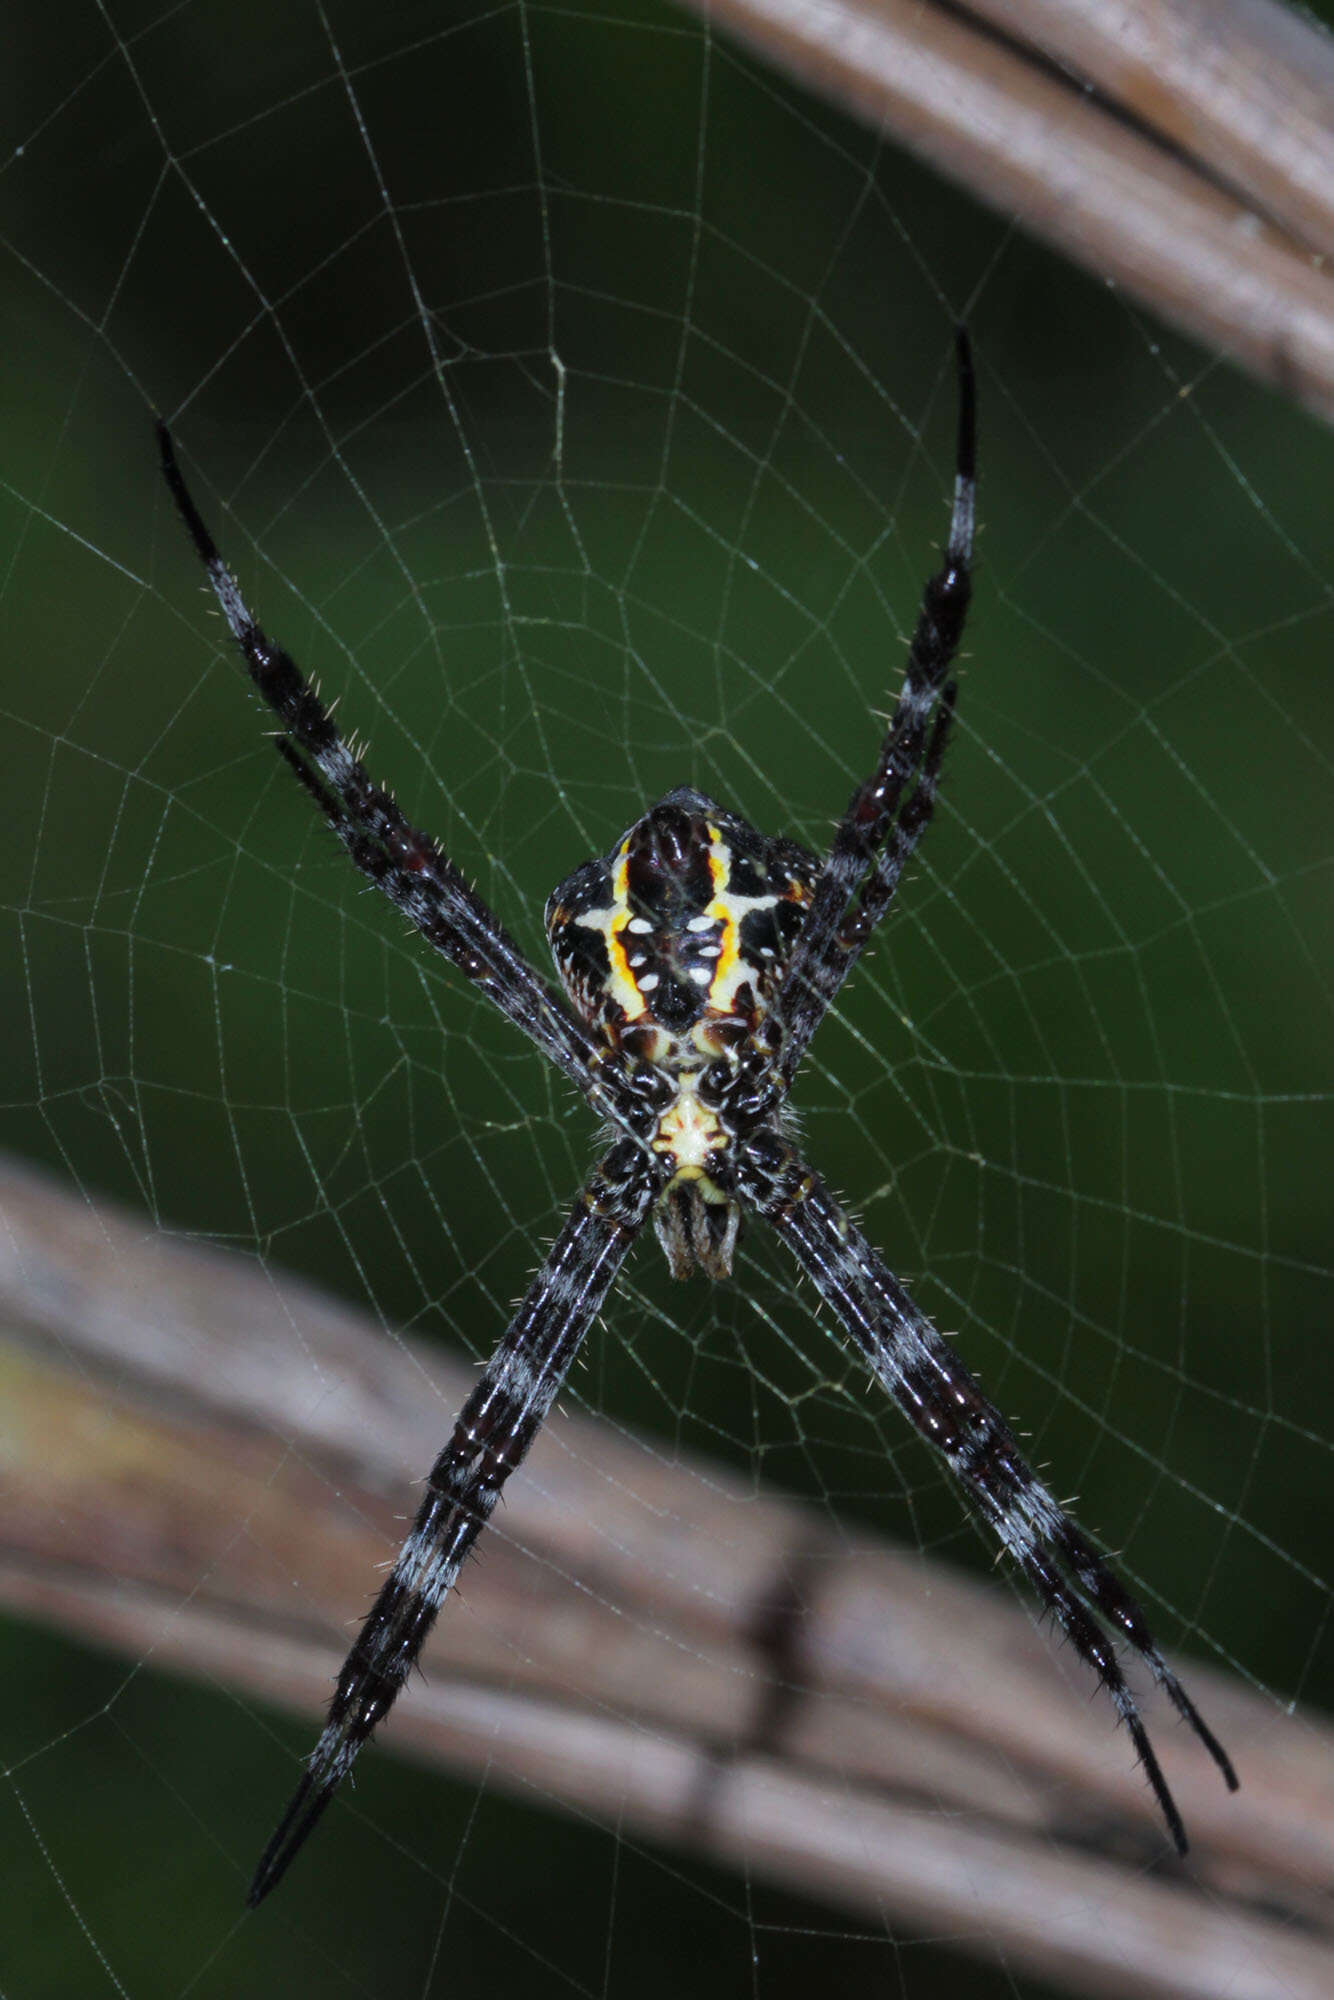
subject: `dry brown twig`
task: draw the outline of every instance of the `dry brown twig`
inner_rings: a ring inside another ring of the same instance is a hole
[[[540,1801],[710,1855],[868,1918],[935,1930],[1079,1991],[1301,2000],[1333,1991],[1334,1771],[1330,1731],[1194,1664],[1190,1681],[1243,1771],[1244,1792],[1229,1799],[1185,1737],[1160,1732],[1162,1759],[1195,1841],[1188,1872],[1145,1873],[1163,1845],[1148,1794],[1074,1673],[1011,1595],[882,1546],[850,1547],[823,1516],[577,1416],[547,1428],[457,1606],[428,1648],[428,1679],[403,1696],[385,1747],[505,1782]],[[0,1166],[0,1289],[11,1456],[0,1589],[11,1607],[127,1653],[315,1715],[323,1708],[359,1593],[398,1541],[408,1497],[464,1392],[468,1372],[408,1347],[302,1284],[241,1258],[162,1238],[144,1223],[88,1203],[15,1163]]]
[[[807,86],[913,151],[984,201],[1189,334],[1328,420],[1334,416],[1334,278],[1327,261],[1334,246],[1334,40],[1313,21],[1272,0],[978,0],[948,10],[928,0],[686,0],[713,23]]]

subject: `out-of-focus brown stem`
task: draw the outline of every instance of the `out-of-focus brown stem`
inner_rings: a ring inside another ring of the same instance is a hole
[[[1174,145],[1206,174],[1221,180],[1308,249],[1327,256],[1334,251],[1334,43],[1310,17],[1276,0],[1040,0],[968,0],[969,10],[1045,60],[1066,64],[1108,104],[1136,119],[1147,132]]]
[[[1188,1682],[1242,1770],[1244,1792],[1230,1799],[1188,1736],[1153,1714],[1163,1762],[1194,1837],[1189,1873],[1144,1879],[1164,1845],[1147,1793],[1080,1676],[1009,1594],[883,1547],[850,1547],[824,1516],[576,1416],[550,1423],[427,1654],[428,1679],[405,1692],[382,1742],[392,1751],[489,1774],[542,1802],[680,1844],[868,1917],[938,1931],[1080,1991],[1315,2000],[1334,1989],[1328,1894],[1334,1875],[1334,1761],[1330,1733],[1195,1665]],[[397,1545],[415,1488],[472,1376],[393,1339],[304,1285],[244,1259],[173,1241],[11,1163],[0,1163],[0,1386],[7,1465],[0,1596],[14,1608],[88,1638],[316,1716],[377,1570]]]
[[[993,206],[1195,337],[1326,418],[1334,417],[1334,276],[1324,262],[1334,247],[1334,41],[1314,23],[1269,0],[988,0],[948,11],[929,0],[686,0],[708,18],[808,86],[899,141]]]

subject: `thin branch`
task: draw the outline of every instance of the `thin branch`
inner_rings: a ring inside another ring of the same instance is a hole
[[[901,142],[988,203],[1203,342],[1326,418],[1334,418],[1334,277],[1323,262],[1334,245],[1334,41],[1314,22],[1266,0],[974,0],[971,13],[920,0],[687,0],[711,20],[805,84]]]
[[[1277,0],[1143,0],[1113,5],[1107,0],[968,0],[969,9],[1038,57],[1068,65],[1104,102],[1137,121],[1145,131],[1172,145],[1203,172],[1245,196],[1253,208],[1315,253],[1334,253],[1334,43],[1309,14],[1300,14]]]
[[[405,1695],[382,1747],[502,1781],[531,1799],[706,1854],[865,1917],[933,1930],[1077,1990],[1275,1999],[1314,2000],[1334,1989],[1328,1893],[1334,1878],[1334,1761],[1330,1731],[1194,1664],[1190,1676],[1243,1772],[1243,1794],[1229,1799],[1181,1731],[1162,1739],[1163,1760],[1195,1841],[1187,1868],[1165,1862],[1151,1801],[1081,1679],[1011,1594],[883,1547],[850,1546],[823,1513],[754,1492],[719,1467],[684,1463],[584,1416],[551,1423],[428,1653],[428,1679]],[[23,1167],[0,1162],[0,1354],[10,1441],[0,1599],[76,1635],[316,1717],[379,1565],[395,1552],[418,1479],[472,1379],[254,1261],[163,1238],[144,1223],[78,1199]]]

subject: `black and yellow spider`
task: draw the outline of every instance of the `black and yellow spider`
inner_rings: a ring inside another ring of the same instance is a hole
[[[611,1142],[547,1255],[433,1468],[415,1524],[340,1673],[328,1720],[290,1807],[262,1857],[248,1896],[257,1904],[279,1880],[407,1677],[464,1560],[537,1433],[628,1251],[650,1216],[674,1275],[729,1276],[742,1213],[757,1211],[779,1235],[907,1419],[930,1441],[1111,1698],[1129,1732],[1178,1851],[1186,1834],[1116,1655],[1118,1637],[1138,1653],[1235,1790],[1233,1766],[1160,1653],[1138,1604],[1024,1461],[1012,1430],[788,1138],[783,1109],[803,1052],[897,888],[905,865],[931,818],[957,692],[948,676],[968,611],[975,496],[974,386],[969,344],[961,328],[957,342],[960,404],[954,503],[942,567],[926,585],[899,697],[872,774],[854,793],[825,858],[763,835],[692,788],[673,790],[625,832],[607,856],[582,864],[548,899],[545,928],[572,1014],[441,850],[371,779],[294,663],[256,624],[185,487],[165,425],[158,429],[165,478],[256,686],[285,728],[276,745],[364,874],[527,1035],[585,1097]]]

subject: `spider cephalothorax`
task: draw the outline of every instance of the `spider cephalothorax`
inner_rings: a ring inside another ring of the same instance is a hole
[[[791,840],[769,840],[692,787],[672,791],[626,831],[607,856],[584,863],[550,896],[544,917],[560,980],[582,1018],[627,1059],[643,1085],[652,1084],[640,1133],[657,1159],[663,1180],[653,1211],[654,1226],[675,1277],[687,1277],[697,1264],[711,1278],[729,1276],[740,1217],[732,1158],[735,1145],[776,1114],[782,1094],[773,1066],[782,1028],[770,1007],[805,919],[819,870],[817,859]]]
[[[545,925],[571,1010],[537,974],[446,854],[374,783],[295,664],[257,625],[184,485],[165,426],[159,432],[165,477],[254,683],[284,727],[276,745],[363,874],[537,1045],[608,1127],[612,1137],[433,1466],[414,1526],[340,1672],[323,1735],[250,1886],[254,1904],[276,1884],[410,1672],[446,1594],[543,1420],[631,1245],[651,1215],[674,1274],[729,1275],[742,1212],[761,1215],[788,1248],[875,1377],[945,1464],[1110,1697],[1128,1730],[1175,1843],[1184,1853],[1186,1836],[1112,1642],[1130,1645],[1235,1788],[1233,1768],[1159,1650],[1133,1597],[1025,1462],[1014,1432],[783,1131],[781,1109],[807,1045],[896,890],[933,810],[957,692],[949,674],[968,608],[975,494],[973,377],[967,338],[958,332],[960,407],[953,511],[942,566],[926,584],[902,686],[872,774],[853,793],[827,854],[818,859],[792,841],[766,838],[692,788],[674,790],[634,824],[605,858],[583,863],[549,899]]]

